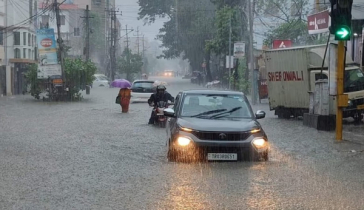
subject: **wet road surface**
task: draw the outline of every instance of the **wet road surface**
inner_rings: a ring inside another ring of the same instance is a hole
[[[29,96],[19,96],[0,98],[0,209],[237,209],[364,209],[363,145],[364,140],[347,141],[339,144],[334,142],[334,133],[323,132],[302,126],[302,121],[277,119],[265,104],[254,106],[254,110],[261,109],[267,112],[267,118],[260,120],[271,142],[270,162],[196,163],[169,163],[166,159],[166,134],[164,129],[147,125],[151,110],[146,103],[131,104],[129,114],[121,114],[120,106],[114,103],[118,90],[106,88],[93,88],[83,102],[67,103],[47,103],[36,101]],[[175,96],[179,90],[197,88],[187,80],[172,79],[167,89]]]

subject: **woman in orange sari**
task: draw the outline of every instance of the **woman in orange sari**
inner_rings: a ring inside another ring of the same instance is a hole
[[[120,98],[120,106],[121,104],[122,113],[127,113],[129,109],[129,107],[131,96],[131,90],[128,88],[123,88],[119,90],[119,94],[118,95]]]

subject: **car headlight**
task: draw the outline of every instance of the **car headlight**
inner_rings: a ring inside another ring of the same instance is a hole
[[[268,144],[266,140],[262,138],[257,138],[253,140],[252,143],[257,149],[261,149],[267,147]]]
[[[253,129],[249,132],[252,133],[257,133],[261,131],[261,129],[260,128],[257,128]]]
[[[178,145],[182,146],[186,146],[190,144],[191,140],[189,138],[185,137],[178,137],[177,141]]]

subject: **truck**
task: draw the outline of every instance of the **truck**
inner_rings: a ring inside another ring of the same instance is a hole
[[[311,46],[306,46],[269,50],[264,51],[264,57],[268,90],[268,97],[270,110],[274,110],[278,118],[288,119],[292,117],[302,116],[309,112],[310,102],[310,97],[309,93],[315,91],[315,83],[319,80],[325,80],[329,81],[329,67],[330,59],[326,55],[324,65],[322,65],[324,57],[326,45],[313,45]],[[346,60],[344,78],[344,94],[348,94],[348,106],[343,110],[343,118],[353,117],[356,122],[361,121],[363,117],[362,115],[364,107],[364,74],[359,65],[355,63],[346,55]],[[329,115],[336,115],[336,103],[334,94],[329,96]]]

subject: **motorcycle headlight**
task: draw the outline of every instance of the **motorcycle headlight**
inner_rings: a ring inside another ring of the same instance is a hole
[[[353,104],[351,100],[348,100],[348,106],[352,106]]]

